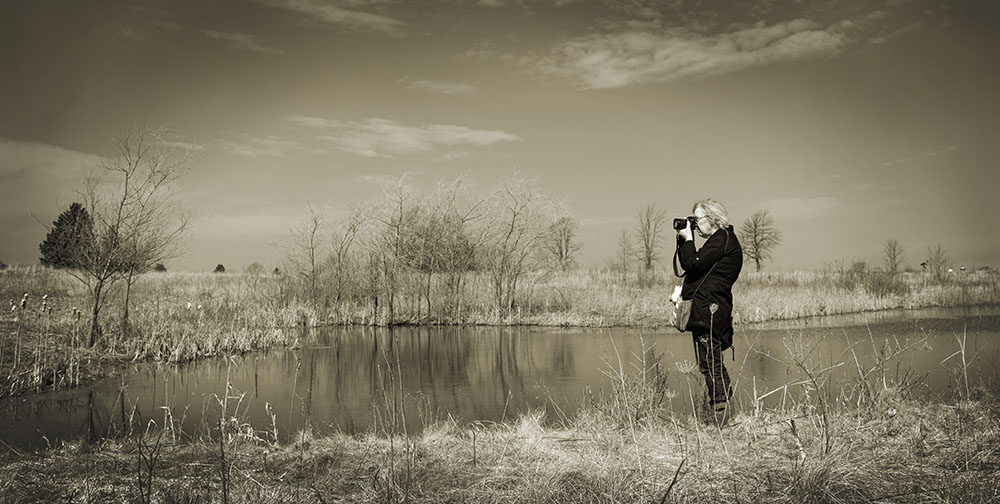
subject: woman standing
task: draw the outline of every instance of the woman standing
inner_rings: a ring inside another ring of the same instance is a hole
[[[687,329],[692,332],[697,362],[706,382],[710,408],[715,422],[721,425],[727,423],[732,413],[727,403],[732,394],[729,375],[723,363],[722,352],[732,346],[733,331],[732,320],[732,287],[738,278],[743,264],[743,252],[738,239],[729,222],[728,214],[723,204],[711,199],[705,199],[694,203],[693,210],[695,223],[694,228],[702,238],[706,239],[701,248],[696,248],[690,220],[677,234],[677,258],[685,272],[681,296],[684,300],[693,300]]]

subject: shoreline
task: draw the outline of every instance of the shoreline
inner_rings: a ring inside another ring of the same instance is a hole
[[[225,354],[206,354],[182,360],[164,361],[150,357],[140,360],[130,359],[127,354],[92,356],[94,367],[87,369],[88,376],[82,377],[72,388],[84,387],[120,376],[123,368],[131,364],[142,364],[161,363],[171,365],[177,365],[209,359],[216,359],[230,355],[245,356],[249,354],[285,348],[298,348],[297,340],[285,341],[267,347],[255,348],[241,352],[229,352]],[[558,325],[539,323],[499,324],[439,324],[400,323],[386,326],[366,326],[355,324],[327,324],[311,326],[292,326],[281,328],[269,328],[278,331],[290,331],[338,328],[359,328],[390,329],[394,327],[416,328],[423,327],[463,327],[474,328],[479,327],[512,328],[521,327],[575,329],[659,329],[675,330],[670,324],[654,325],[642,324],[620,325]],[[989,315],[1000,315],[1000,302],[958,306],[927,306],[907,308],[888,308],[876,311],[865,311],[808,316],[791,319],[775,319],[737,324],[736,330],[741,326],[757,329],[789,328],[780,325],[790,324],[792,329],[806,325],[813,321],[833,320],[867,314],[905,313],[924,310],[970,310],[984,309],[990,311]],[[17,394],[0,396],[0,401],[11,399],[25,395],[43,395],[67,389],[50,387],[37,391],[24,390]],[[854,325],[856,321],[830,324],[814,324],[826,327],[838,327]],[[78,350],[94,354],[94,349],[84,348]],[[877,322],[884,322],[884,318],[878,318]]]

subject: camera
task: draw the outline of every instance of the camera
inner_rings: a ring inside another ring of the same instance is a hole
[[[678,231],[683,230],[686,226],[685,220],[691,223],[691,230],[697,230],[697,218],[693,216],[689,216],[686,218],[675,218],[673,221],[673,228]]]

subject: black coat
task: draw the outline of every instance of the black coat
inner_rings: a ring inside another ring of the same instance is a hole
[[[732,287],[738,278],[743,266],[743,254],[741,246],[732,226],[718,230],[709,237],[700,249],[696,250],[693,239],[678,244],[677,256],[681,266],[686,272],[682,289],[682,299],[692,299],[692,308],[688,328],[711,329],[713,338],[723,344],[723,350],[731,346],[733,337],[732,314],[733,302]],[[709,311],[712,303],[719,305],[714,315]]]

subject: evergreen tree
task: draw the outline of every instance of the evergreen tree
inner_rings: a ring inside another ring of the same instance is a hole
[[[57,220],[53,222],[45,239],[39,246],[42,256],[40,260],[41,264],[58,268],[70,268],[77,269],[84,266],[93,246],[93,222],[86,209],[79,203],[73,202],[69,208],[58,216]]]

